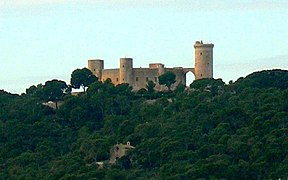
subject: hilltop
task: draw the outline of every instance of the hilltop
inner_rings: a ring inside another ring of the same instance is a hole
[[[14,95],[0,90],[0,179],[93,179],[195,179],[199,178],[212,179],[275,179],[288,177],[288,71],[282,70],[268,70],[253,73],[244,78],[240,78],[235,82],[225,83],[220,79],[202,79],[192,82],[190,91],[185,91],[185,87],[179,86],[174,91],[164,92],[156,92],[150,89],[142,89],[137,92],[132,92],[128,84],[123,84],[115,86],[108,80],[103,83],[96,81],[88,86],[87,91],[76,96],[70,94],[69,86],[60,81],[50,81],[43,85],[33,86],[27,89],[27,93],[20,95]],[[135,148],[128,151],[127,155],[117,160],[115,164],[105,163],[102,169],[97,168],[97,162],[107,161],[110,157],[110,149],[117,143],[126,143],[128,140]],[[63,101],[61,106],[55,109],[41,104],[48,100],[58,102]],[[51,93],[53,88],[55,84],[62,89],[60,94]]]

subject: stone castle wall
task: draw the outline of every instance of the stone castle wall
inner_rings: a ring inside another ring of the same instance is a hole
[[[112,83],[116,85],[119,84],[120,84],[119,81],[119,69],[104,69],[103,71],[102,69],[102,73],[101,80],[102,82],[109,78],[111,79]],[[94,75],[98,76],[95,74],[94,74]]]
[[[168,71],[173,72],[176,76],[176,83],[171,86],[173,90],[179,83],[186,85],[186,73],[191,72],[195,75],[195,79],[208,78],[213,78],[213,44],[203,44],[202,42],[196,41],[194,46],[195,50],[195,68],[185,68],[181,67],[169,68],[165,68],[163,64],[157,63],[149,64],[149,68],[133,68],[133,58],[120,58],[120,67],[116,69],[104,69],[104,61],[99,59],[92,60],[88,60],[88,67],[92,72],[95,75],[100,79],[98,80],[104,81],[109,78],[110,78],[113,84],[116,85],[124,83],[129,83],[133,88],[133,90],[138,90],[142,88],[146,88],[147,83],[149,80],[153,81],[156,85],[154,90],[165,90],[166,88],[165,86],[161,86],[158,81],[158,77]]]
[[[158,69],[142,68],[137,68],[133,69],[133,88],[134,90],[138,90],[142,88],[145,88],[148,81],[150,80],[154,82],[154,83],[159,86],[156,88],[160,88],[160,86],[158,82],[158,78],[159,74],[158,73]]]

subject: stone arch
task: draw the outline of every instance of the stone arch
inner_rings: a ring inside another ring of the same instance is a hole
[[[187,71],[185,75],[186,77],[186,86],[189,87],[191,83],[195,80],[195,76],[193,72],[192,71],[188,71],[188,73]]]
[[[183,71],[184,69],[184,73],[186,84],[184,85],[189,86],[190,86],[190,85],[196,78],[195,73],[195,69],[193,68],[184,68]]]

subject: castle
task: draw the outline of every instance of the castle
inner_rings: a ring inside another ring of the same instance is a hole
[[[104,81],[109,78],[110,78],[113,84],[116,85],[124,83],[127,83],[132,86],[133,90],[138,90],[142,88],[146,88],[147,83],[149,80],[153,81],[156,85],[154,90],[165,90],[166,87],[158,83],[158,77],[166,72],[171,71],[176,75],[176,83],[173,84],[171,88],[175,88],[179,83],[186,85],[186,73],[191,72],[195,75],[195,80],[205,78],[213,78],[213,44],[205,44],[201,41],[197,41],[194,45],[195,51],[195,68],[186,68],[180,67],[168,68],[164,67],[164,64],[159,63],[155,63],[149,64],[149,68],[133,68],[133,58],[120,58],[120,67],[116,69],[104,69],[104,60],[98,59],[88,60],[88,68],[100,81]]]

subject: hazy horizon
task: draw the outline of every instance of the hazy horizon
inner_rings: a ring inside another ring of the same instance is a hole
[[[214,78],[222,78],[226,83],[230,80],[236,81],[239,77],[244,77],[253,72],[268,69],[288,69],[288,45],[285,38],[288,37],[288,3],[284,1],[257,1],[237,0],[232,2],[227,0],[221,1],[214,0],[209,2],[182,0],[177,1],[169,0],[141,0],[137,1],[127,0],[95,0],[74,1],[62,0],[45,0],[41,1],[29,0],[23,2],[19,0],[5,0],[0,2],[0,60],[1,64],[0,75],[0,89],[13,93],[22,93],[32,85],[43,84],[50,79],[60,79],[69,83],[70,75],[74,69],[87,67],[87,60],[93,58],[105,59],[105,68],[118,68],[120,57],[133,57],[134,68],[143,67],[148,67],[148,63],[161,62],[167,67],[194,67],[194,42],[200,40],[214,44]],[[190,73],[189,79],[193,78]]]

